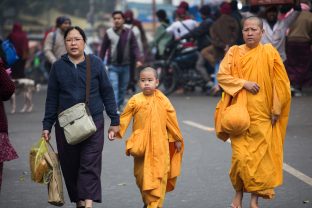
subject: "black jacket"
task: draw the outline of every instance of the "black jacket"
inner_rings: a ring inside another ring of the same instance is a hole
[[[67,54],[65,54],[57,61],[52,66],[49,78],[45,110],[45,114],[43,122],[43,130],[51,130],[51,129],[57,118],[57,113],[62,111],[78,103],[85,102],[86,74],[86,61],[81,62],[75,66],[69,59]],[[90,55],[91,69],[91,81],[90,85],[89,108],[92,116],[95,121],[103,118],[104,105],[107,113],[111,120],[111,125],[115,126],[119,124],[119,116],[117,113],[117,107],[114,95],[113,89],[107,75],[102,62],[99,58],[93,55]]]

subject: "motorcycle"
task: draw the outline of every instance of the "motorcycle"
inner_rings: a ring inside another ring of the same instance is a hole
[[[152,63],[152,66],[157,72],[159,80],[159,88],[164,94],[168,95],[173,92],[179,87],[181,87],[187,91],[194,91],[196,87],[200,87],[204,91],[206,86],[206,81],[202,77],[196,69],[196,64],[198,57],[198,51],[196,46],[190,46],[182,40],[183,41],[176,41],[172,42],[170,47],[167,47],[166,52],[164,58],[157,60]]]

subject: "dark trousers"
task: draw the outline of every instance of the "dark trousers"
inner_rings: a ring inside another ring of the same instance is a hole
[[[306,42],[293,42],[289,41],[288,40],[286,49],[287,59],[285,62],[285,66],[292,86],[296,88],[300,89],[304,86],[311,86],[312,84],[312,71],[311,73],[310,68],[312,65],[312,59],[311,61],[312,54],[310,46],[310,43]]]
[[[94,122],[97,128],[97,132],[89,138],[81,143],[74,145],[69,145],[66,140],[62,128],[59,127],[58,123],[56,124],[55,129],[56,139],[58,152],[62,171],[66,186],[71,202],[77,202],[80,200],[90,199],[96,202],[101,202],[101,181],[100,179],[101,175],[102,153],[103,148],[104,144],[104,119]]]

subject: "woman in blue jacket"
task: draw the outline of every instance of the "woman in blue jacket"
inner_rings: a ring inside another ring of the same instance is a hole
[[[89,108],[97,129],[96,133],[91,136],[86,140],[78,144],[74,145],[68,144],[65,138],[63,130],[59,125],[57,118],[58,113],[73,106],[74,104],[85,102],[86,78],[86,54],[84,54],[84,49],[86,41],[86,37],[84,32],[81,28],[77,27],[70,27],[64,34],[64,38],[67,54],[63,55],[60,59],[53,64],[50,74],[45,107],[45,115],[43,121],[43,135],[47,141],[50,139],[51,129],[55,122],[55,130],[56,140],[62,172],[71,202],[75,202],[77,207],[81,207],[91,208],[93,201],[101,203],[101,183],[100,179],[102,159],[102,153],[104,142],[104,119],[103,115],[104,107],[107,114],[111,120],[109,131],[109,135],[113,135],[118,132],[119,118],[113,90],[101,60],[95,56],[90,55],[91,71],[90,91],[89,100]]]

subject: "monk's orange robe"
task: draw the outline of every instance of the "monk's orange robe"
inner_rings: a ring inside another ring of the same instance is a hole
[[[173,190],[176,184],[176,180],[180,173],[183,151],[177,152],[174,146],[174,141],[181,141],[183,145],[183,140],[181,132],[179,128],[175,111],[168,98],[164,95],[159,90],[155,90],[155,93],[151,96],[146,96],[142,93],[139,93],[130,98],[120,118],[120,129],[118,137],[123,137],[128,126],[133,118],[133,122],[131,138],[135,134],[143,132],[144,138],[145,154],[141,157],[139,156],[134,156],[134,175],[136,179],[136,182],[141,192],[144,203],[148,205],[148,207],[161,207],[165,196],[165,193]],[[130,149],[134,146],[137,141],[128,139],[126,143],[126,153],[127,155],[131,154],[136,155],[136,152],[131,152]]]
[[[242,135],[231,137],[232,153],[232,163],[229,175],[234,188],[239,191],[253,192],[265,198],[274,198],[274,188],[282,184],[283,178],[282,170],[283,162],[283,145],[287,127],[291,96],[290,91],[290,85],[288,77],[282,61],[276,49],[270,44],[264,45],[260,44],[255,48],[251,49],[244,45],[231,47],[221,63],[219,72],[217,76],[220,85],[224,91],[232,96],[236,95],[243,87],[246,80],[255,82],[260,86],[260,90],[255,96],[247,91],[247,107],[250,117],[251,123],[249,129]],[[271,122],[271,114],[279,115],[279,119],[274,126]],[[238,78],[238,70],[242,70],[243,79]]]

